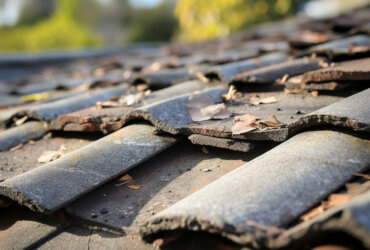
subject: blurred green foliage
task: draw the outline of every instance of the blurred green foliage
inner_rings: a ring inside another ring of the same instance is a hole
[[[211,39],[228,35],[233,32],[237,31],[250,25],[262,22],[274,20],[294,14],[296,6],[306,0],[206,0],[202,1],[196,0],[178,0],[175,11],[175,15],[179,20],[179,30],[178,39],[188,41],[195,41]]]
[[[58,0],[55,13],[49,18],[38,22],[32,26],[23,25],[16,28],[5,27],[0,29],[0,37],[3,37],[0,41],[0,51],[33,51],[48,50],[58,48],[75,48],[97,46],[102,44],[102,39],[96,35],[89,31],[89,29],[76,21],[76,15],[78,15],[77,8],[78,0]]]
[[[141,41],[141,42],[154,41],[166,41],[170,40],[173,36],[177,27],[177,21],[173,13],[173,6],[164,2],[155,7],[150,9],[146,8],[140,9],[137,10],[130,21],[131,25],[130,24],[127,40],[130,43]]]
[[[164,0],[156,6],[151,8],[138,8],[131,5],[129,0],[111,0],[105,3],[95,0],[27,0],[23,6],[18,23],[12,27],[0,27],[0,51],[35,51],[68,48],[95,47],[104,45],[115,46],[130,43],[152,41],[167,41],[173,39],[184,41],[197,41],[211,39],[228,35],[236,31],[243,29],[249,25],[266,21],[271,21],[294,14],[296,6],[306,0],[172,0]]]

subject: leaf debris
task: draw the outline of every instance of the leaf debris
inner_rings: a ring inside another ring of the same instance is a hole
[[[131,189],[138,190],[142,187],[138,184],[128,184],[127,187]]]
[[[234,120],[234,124],[231,128],[232,134],[242,134],[256,129],[257,127],[257,126],[255,122],[261,118],[258,117],[253,115],[247,114],[244,115],[235,117]]]
[[[212,119],[225,119],[231,116],[231,114],[227,109],[226,105],[224,103],[216,104],[206,95],[202,94],[198,92],[194,92],[189,98],[187,105],[188,110],[190,117],[191,115],[192,120],[196,122],[209,120]]]
[[[268,97],[260,99],[255,100],[251,100],[251,104],[256,106],[261,104],[265,104],[276,103],[277,101],[276,97],[272,96],[270,97]]]
[[[38,158],[38,162],[41,163],[45,163],[53,161],[57,159],[65,153],[66,148],[63,144],[58,151],[46,151]]]

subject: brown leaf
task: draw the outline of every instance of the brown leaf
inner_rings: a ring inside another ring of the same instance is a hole
[[[319,206],[311,210],[307,213],[301,216],[300,219],[302,221],[307,221],[312,218],[318,215],[323,213],[324,211],[324,209],[322,205]]]
[[[346,184],[345,185],[345,186],[347,190],[347,192],[351,195],[356,195],[361,193],[367,190],[369,188],[365,186],[367,185],[364,185],[360,183],[348,183]]]
[[[126,186],[131,189],[137,190],[141,188],[139,184],[130,184]]]
[[[121,182],[128,182],[133,180],[133,179],[129,174],[125,174],[125,175],[121,177],[118,181]]]
[[[364,178],[368,180],[370,180],[370,175],[369,174],[355,173],[354,176],[359,176]]]
[[[203,146],[202,148],[202,152],[206,154],[210,153],[209,152],[207,148]]]
[[[207,96],[203,94],[199,93],[193,93],[189,98],[189,100],[187,104],[188,110],[189,113],[193,121],[203,121],[213,119],[224,119],[230,117],[231,115],[224,103],[218,104],[214,104],[214,102]]]
[[[23,143],[20,144],[11,148],[10,151],[14,151],[22,148],[23,147]]]
[[[317,97],[319,94],[319,92],[317,91],[312,91],[311,94],[312,96]]]
[[[237,92],[237,91],[234,85],[231,85],[229,88],[228,93],[221,96],[224,101],[228,101],[233,100],[237,98],[242,96],[242,93],[241,92]]]
[[[18,126],[22,125],[28,118],[28,116],[25,116],[15,121],[15,125]]]
[[[264,98],[257,100],[251,101],[251,104],[254,105],[265,104],[276,103],[277,101],[276,97],[272,96],[270,97]]]
[[[58,158],[65,153],[63,152],[65,151],[59,150],[57,151],[46,151],[38,158],[38,162],[41,163],[45,163],[50,162],[57,159]]]
[[[248,132],[256,129],[256,125],[255,122],[259,119],[261,119],[259,117],[252,115],[246,114],[244,115],[235,117],[234,120],[234,124],[231,128],[232,133],[235,134],[240,134]]]
[[[98,101],[96,104],[97,107],[102,108],[118,107],[120,107],[123,105],[118,102],[112,101]]]
[[[260,121],[257,123],[266,127],[275,127],[279,128],[284,127],[287,125],[283,123],[278,120],[275,115],[271,115],[271,118],[276,121],[275,122],[266,120],[267,121]]]
[[[323,204],[324,209],[328,209],[333,207],[336,206],[346,203],[348,200],[352,198],[352,195],[344,194],[331,194],[329,197],[327,202],[323,202],[322,206]]]
[[[297,89],[293,89],[293,90],[286,88],[284,88],[284,93],[289,94],[300,94],[304,91]]]

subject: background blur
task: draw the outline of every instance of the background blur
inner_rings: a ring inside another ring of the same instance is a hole
[[[295,14],[304,15],[316,18],[323,18],[367,4],[370,0],[228,0],[71,0],[0,0],[0,51],[35,51],[91,47],[110,47],[139,42],[176,41],[194,42],[226,36],[243,29],[254,24],[286,18]]]

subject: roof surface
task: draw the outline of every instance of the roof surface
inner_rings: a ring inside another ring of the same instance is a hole
[[[344,247],[339,249],[370,249],[370,104],[370,24],[370,9],[366,8],[346,15],[325,20],[307,20],[299,18],[257,27],[227,38],[195,44],[175,44],[135,46],[120,50],[98,51],[40,56],[0,57],[0,249],[314,249]]]

